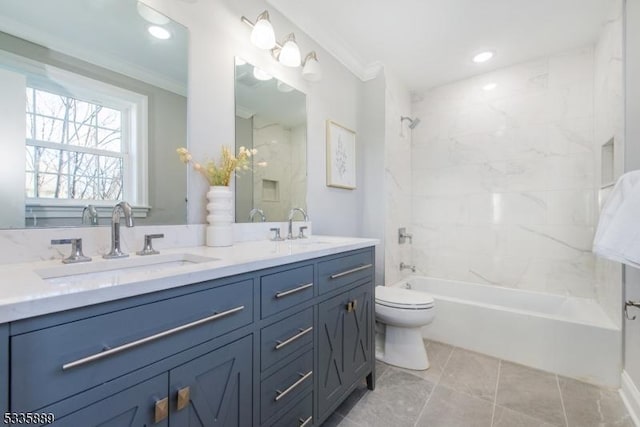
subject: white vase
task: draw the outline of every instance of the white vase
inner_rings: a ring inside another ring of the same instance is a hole
[[[233,243],[233,231],[232,227],[233,221],[233,194],[230,186],[211,186],[206,196],[208,200],[207,208],[208,214],[206,219],[208,224],[206,228],[206,245],[216,247],[231,246]]]

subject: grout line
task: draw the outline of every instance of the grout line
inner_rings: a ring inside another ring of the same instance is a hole
[[[559,378],[557,374],[555,374],[556,380],[557,385],[560,397],[560,400],[562,408],[565,421],[565,425],[568,427],[569,425],[565,407],[563,399],[562,392],[559,382]]]
[[[496,382],[496,387],[494,397],[492,416],[491,423],[491,427],[493,427],[495,420],[495,414],[497,403],[497,398],[499,383],[501,372],[502,359],[499,359],[498,372]]]
[[[419,413],[417,418],[413,426],[416,427],[422,416],[431,398],[432,397],[441,381],[446,368],[454,352],[457,347],[453,347],[447,359],[443,365],[442,370],[437,382],[435,384],[423,406]]]

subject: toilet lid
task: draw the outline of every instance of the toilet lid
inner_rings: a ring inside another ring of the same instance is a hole
[[[392,286],[376,286],[375,291],[375,299],[376,303],[395,308],[414,309],[423,309],[432,308],[434,305],[434,298],[429,294],[424,292],[408,289]]]

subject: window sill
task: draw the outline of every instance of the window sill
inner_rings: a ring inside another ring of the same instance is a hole
[[[48,219],[61,218],[68,218],[81,219],[83,208],[89,204],[63,204],[49,203],[27,202],[25,206],[25,219],[28,221],[37,218],[44,218]],[[115,204],[91,204],[96,207],[100,219],[110,218]],[[151,208],[150,206],[132,206],[134,215],[134,218],[146,218]]]

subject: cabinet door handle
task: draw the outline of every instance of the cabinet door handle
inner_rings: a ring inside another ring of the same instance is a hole
[[[313,418],[312,416],[309,416],[306,420],[301,418],[299,420],[300,424],[299,427],[305,427],[311,423]]]
[[[285,296],[293,294],[304,290],[313,286],[313,283],[308,283],[303,285],[302,285],[295,288],[284,291],[278,291],[275,295],[276,298],[281,298]]]
[[[187,407],[190,401],[190,387],[188,386],[182,388],[178,390],[177,395],[177,405],[176,405],[178,412],[186,407]]]
[[[330,279],[335,279],[354,273],[373,267],[373,264],[366,264],[355,268],[338,273],[334,274],[330,276]]]
[[[278,401],[283,398],[302,383],[308,378],[312,375],[312,371],[309,371],[309,372],[305,374],[299,373],[300,377],[299,379],[283,391],[277,390],[276,391],[275,401]]]
[[[193,322],[188,323],[159,333],[112,348],[106,350],[102,352],[91,355],[63,365],[61,369],[66,370],[73,368],[98,360],[108,357],[117,353],[131,349],[136,347],[159,339],[194,327],[211,321],[219,319],[240,311],[244,310],[245,306],[240,306],[235,308],[212,315]]]
[[[312,326],[305,329],[299,329],[299,333],[298,333],[283,341],[276,341],[277,345],[275,347],[276,351],[283,347],[300,338],[313,330]]]
[[[169,410],[168,397],[166,397],[160,400],[156,400],[154,410],[154,423],[158,423],[166,418],[167,418]]]

